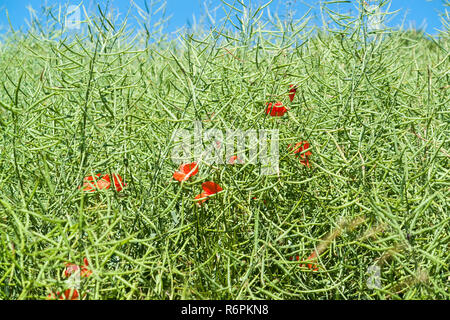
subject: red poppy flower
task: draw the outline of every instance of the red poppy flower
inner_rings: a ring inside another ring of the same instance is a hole
[[[61,300],[78,300],[79,298],[79,294],[77,290],[75,289],[68,289],[64,291],[63,295],[60,295],[59,298]]]
[[[292,102],[294,98],[296,93],[297,87],[291,84],[291,85],[288,86],[292,89],[289,90],[289,97],[291,102]]]
[[[200,199],[202,199],[197,202],[197,205],[200,205],[207,200],[208,194],[204,192],[203,192],[201,193],[194,198],[195,200]]]
[[[308,149],[310,149],[310,145],[307,141],[303,141],[296,144],[295,147],[291,147],[291,144],[288,145],[288,148],[291,152],[293,149],[294,155],[295,153],[297,158],[300,154],[301,159],[300,162],[304,165],[308,167],[310,167],[309,161],[308,157],[312,155],[312,152]]]
[[[85,177],[84,180],[83,186],[78,188],[83,188],[82,191],[87,192],[94,192],[97,190],[106,190],[110,188],[111,184],[110,174],[107,174],[102,177],[101,178],[101,174],[96,174],[98,175]],[[117,174],[113,174],[113,178],[115,187],[117,192],[120,192],[126,184],[123,181],[122,177]]]
[[[202,199],[197,202],[198,205],[200,205],[207,200],[208,197],[219,192],[223,190],[219,185],[213,182],[209,181],[205,182],[202,185],[203,192],[196,196],[195,199],[195,200],[200,199]]]
[[[83,261],[84,261],[84,265],[83,266],[79,266],[75,264],[71,263],[66,263],[66,267],[64,271],[64,275],[65,277],[69,277],[73,274],[74,274],[80,270],[81,270],[80,275],[82,277],[88,277],[92,274],[92,270],[91,270],[87,268],[89,265],[87,258],[84,258]]]
[[[81,266],[81,272],[80,276],[83,277],[88,277],[92,274],[92,270],[91,270],[87,268],[89,265],[87,258],[84,258],[83,260],[84,264],[85,265]]]
[[[66,263],[66,267],[64,271],[64,275],[65,277],[69,277],[73,274],[74,274],[79,271],[79,266],[75,264],[70,263]]]
[[[233,165],[234,164],[235,164],[237,160],[239,164],[242,164],[243,162],[243,160],[239,157],[236,155],[232,156],[229,159],[228,163]]]
[[[123,180],[121,176],[117,174],[113,174],[114,185],[115,185],[117,193],[118,192],[120,192],[126,184],[122,182],[124,181]],[[109,175],[107,175],[108,177],[109,179]]]
[[[84,178],[84,180],[89,181],[94,181],[98,179],[101,175],[100,173],[94,176],[89,176]]]
[[[202,184],[202,188],[207,195],[212,195],[219,192],[223,190],[219,185],[211,181],[207,181]]]
[[[309,263],[307,265],[309,269],[310,269],[314,271],[318,271],[318,267],[315,265],[311,265],[313,264]],[[311,261],[315,260],[316,256],[315,252],[313,252],[307,259],[307,261]],[[300,259],[300,258],[297,254],[296,259],[298,262]],[[304,264],[300,264],[300,267],[305,267],[305,265]],[[294,258],[290,257],[289,260],[291,260]]]
[[[308,268],[314,271],[319,271],[319,268],[317,266],[310,263],[308,263]],[[313,262],[316,258],[316,252],[314,252],[305,260]],[[298,262],[300,259],[300,257],[299,256],[295,256],[295,258]],[[305,265],[303,264],[301,264],[300,267],[305,267]],[[292,260],[293,258],[294,257],[289,257],[289,260]]]
[[[307,259],[307,261],[309,261],[313,262],[316,258],[316,252],[314,251]],[[307,265],[309,269],[312,269],[314,271],[318,271],[318,267],[315,265],[310,264],[312,263],[308,263]],[[302,266],[304,266],[303,264]]]
[[[198,172],[198,166],[196,162],[192,162],[194,163],[184,164],[180,165],[179,170],[174,172],[173,177],[175,179],[181,182],[181,181],[185,181],[189,179],[192,176],[196,175]]]
[[[55,300],[56,298],[56,296],[54,292],[51,292],[47,295],[46,300]],[[59,292],[56,293],[59,295]]]
[[[66,289],[62,294],[58,291],[56,294],[52,292],[47,296],[47,300],[58,300],[56,299],[63,300],[79,300],[79,294],[77,290],[75,289]]]
[[[287,108],[283,106],[282,102],[278,102],[273,105],[274,104],[270,103],[267,104],[268,106],[266,110],[266,114],[270,114],[270,116],[280,116],[280,117],[284,115],[284,113],[286,113],[288,109]]]

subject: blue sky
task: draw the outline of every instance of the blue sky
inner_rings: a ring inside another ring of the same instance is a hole
[[[403,9],[389,25],[394,26],[400,24],[406,15],[405,23],[407,26],[411,25],[425,29],[427,33],[435,34],[437,28],[441,30],[442,24],[439,18],[439,12],[445,11],[444,0],[392,0],[390,11]],[[27,8],[30,4],[34,9],[38,9],[43,3],[52,4],[79,4],[81,1],[86,8],[95,7],[97,3],[106,4],[107,0],[98,1],[90,0],[0,0],[0,31],[4,31],[10,27],[6,15],[7,10],[13,26],[16,29],[24,28],[26,25],[24,20],[29,18],[29,12]],[[173,32],[189,23],[192,24],[196,15],[197,19],[202,15],[206,3],[210,9],[220,7],[221,0],[167,0],[166,10],[166,14],[172,16],[168,25],[167,32]],[[273,0],[273,2],[269,7],[272,11],[277,11],[282,14],[286,12],[289,5],[296,10],[297,16],[301,15],[307,10],[308,6],[318,1],[298,0]],[[120,12],[126,12],[131,2],[127,0],[110,0],[113,6],[117,8]],[[269,0],[252,0],[251,4],[264,4]],[[217,11],[217,17],[223,17],[223,10],[220,8]],[[144,0],[134,0],[137,4],[143,7]],[[236,0],[225,0],[229,3],[233,3]],[[347,8],[354,6],[350,4],[346,4]],[[251,0],[244,0],[247,4]],[[352,0],[353,3],[358,1]]]

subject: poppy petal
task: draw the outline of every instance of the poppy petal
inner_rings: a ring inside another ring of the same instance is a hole
[[[282,102],[278,101],[273,106],[271,102],[267,104],[268,106],[266,110],[266,114],[269,114],[269,112],[271,116],[282,116],[287,112],[287,108],[283,106]]]
[[[191,176],[196,175],[198,172],[198,166],[196,162],[192,162],[194,163],[185,164],[181,164],[179,168],[179,170],[174,172],[173,177],[176,180],[180,181],[180,182],[188,180]]]
[[[105,177],[104,177],[97,182],[96,184],[98,189],[101,190],[106,190],[110,188],[111,183],[108,176],[106,180]]]
[[[309,161],[308,157],[312,155],[312,152],[308,149],[310,148],[310,144],[306,141],[302,141],[297,143],[296,143],[295,147],[291,147],[291,144],[288,145],[288,150],[294,153],[297,159],[298,156],[302,157],[301,158],[300,162],[306,167],[310,167]]]
[[[236,161],[240,164],[243,164],[244,161],[238,156],[236,155],[232,156],[229,159],[228,163],[233,165],[234,163],[235,165]]]
[[[313,262],[316,258],[316,253],[314,250],[313,252],[307,259],[307,261]],[[309,269],[313,270],[314,271],[318,271],[318,267],[317,266],[310,263],[307,264],[307,265]]]
[[[82,278],[87,277],[88,277],[93,273],[92,270],[89,269],[85,267],[83,267],[82,266],[80,275]]]
[[[179,182],[185,181],[189,178],[188,177],[185,173],[179,171],[175,171],[177,172],[174,172],[173,177],[176,180],[181,181]]]
[[[228,162],[231,164],[234,164],[236,162],[237,158],[237,156],[235,155],[230,157]]]
[[[101,174],[97,174],[94,176],[88,176],[84,178],[85,183],[81,187],[77,187],[85,192],[93,192],[97,190],[106,190],[110,188],[111,184],[111,179],[109,174],[103,175],[101,178]],[[126,184],[123,181],[121,176],[117,174],[113,174],[114,183],[117,191],[121,191]]]
[[[116,188],[116,191],[119,192],[121,191],[126,184],[122,182],[124,181],[123,180],[121,176],[117,174],[113,174],[114,183]]]
[[[46,300],[56,300],[60,293],[58,291],[56,294],[53,292],[51,292],[47,295]]]
[[[202,184],[202,188],[206,194],[211,195],[212,195],[223,190],[219,185],[211,181],[207,181]]]
[[[297,87],[291,84],[291,85],[288,86],[292,89],[289,90],[289,97],[291,102],[292,102],[294,98],[296,93]]]
[[[95,190],[95,186],[91,183],[84,183],[82,187],[83,187],[82,191],[85,192],[94,192]]]
[[[194,198],[194,200],[202,199],[198,201],[197,200],[197,205],[199,206],[206,201],[209,195],[209,194],[205,193],[207,192],[203,192],[201,193]]]
[[[64,293],[59,296],[59,299],[62,300],[78,300],[79,296],[78,291],[75,289],[68,289],[64,291]]]
[[[198,166],[196,162],[192,162],[194,163],[185,164],[181,165],[179,170],[187,175],[189,175],[189,177],[197,174],[198,172]]]
[[[271,113],[272,107],[272,103],[268,103],[267,105],[266,114],[267,114]]]
[[[94,181],[98,179],[101,175],[100,173],[98,174],[97,174],[94,176],[88,176],[83,179],[86,181]]]
[[[66,267],[64,271],[64,275],[65,277],[69,277],[73,274],[74,274],[79,270],[79,266],[75,264],[70,263],[66,263]]]

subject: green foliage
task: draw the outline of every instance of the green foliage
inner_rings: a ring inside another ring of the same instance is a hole
[[[81,282],[81,294],[89,299],[448,299],[449,206],[449,36],[448,31],[430,39],[416,31],[382,31],[375,37],[366,32],[362,17],[332,31],[311,29],[304,19],[285,23],[263,19],[257,11],[228,9],[230,14],[223,24],[208,32],[199,29],[169,42],[161,30],[151,31],[146,19],[135,33],[100,12],[87,20],[79,33],[65,37],[57,22],[44,29],[37,26],[25,34],[11,32],[0,45],[0,299],[44,299],[49,292],[65,290],[64,262],[81,263],[87,256],[94,274]],[[204,120],[203,129],[280,129],[280,176],[262,176],[257,165],[200,166],[199,174],[182,184],[171,178],[177,167],[171,160],[171,135],[177,128],[192,129],[194,120]],[[119,173],[128,184],[122,192],[111,190],[90,194],[79,192],[84,177],[98,173]],[[287,149],[287,145],[305,140],[311,144],[311,168],[304,167]],[[215,181],[225,189],[198,208],[192,199],[201,191],[202,181]],[[265,103],[281,100],[291,107],[284,117],[272,118],[265,116]],[[381,266],[381,289],[367,288],[367,268],[375,264]],[[319,271],[310,270],[291,257],[305,259],[322,243],[322,251],[317,261]],[[288,84],[299,86],[293,103],[288,103]],[[358,217],[364,223],[348,227]]]

